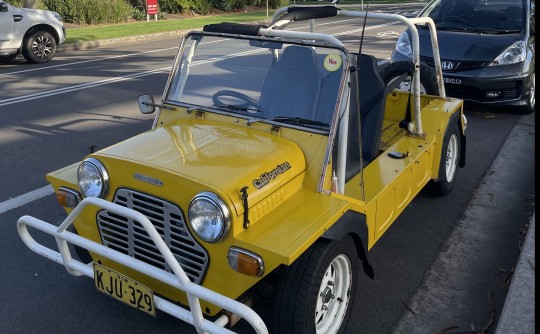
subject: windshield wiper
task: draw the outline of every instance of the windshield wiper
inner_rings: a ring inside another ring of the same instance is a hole
[[[247,124],[250,125],[257,122],[271,121],[304,126],[314,126],[318,127],[329,128],[329,124],[324,122],[313,120],[296,117],[291,117],[279,116],[272,118],[268,119],[260,118],[248,120]]]
[[[299,125],[309,125],[314,126],[329,127],[329,124],[319,121],[301,118],[299,117],[288,117],[281,116],[270,119],[272,121],[285,123]]]
[[[217,108],[223,108],[234,111],[240,111],[254,113],[258,113],[262,111],[252,107],[246,107],[235,105],[224,104],[222,105],[215,105],[212,107]]]

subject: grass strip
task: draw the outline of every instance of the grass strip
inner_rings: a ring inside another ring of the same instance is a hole
[[[226,22],[244,22],[261,21],[267,19],[265,10],[263,11],[253,11],[245,13],[232,13],[217,15],[153,21],[145,22],[147,21],[119,24],[101,25],[84,27],[68,28],[65,44],[100,40],[149,34],[179,30],[188,30],[200,28],[207,24]]]

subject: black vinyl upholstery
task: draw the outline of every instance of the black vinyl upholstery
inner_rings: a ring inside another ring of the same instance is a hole
[[[261,94],[260,103],[267,118],[271,118],[280,116],[297,117],[308,119],[316,119],[316,111],[321,85],[321,74],[316,65],[316,56],[313,48],[296,46],[293,45],[286,48],[277,62],[273,64],[268,73]]]
[[[359,173],[362,167],[360,163],[360,152],[358,118],[358,99],[360,104],[362,147],[362,158],[364,166],[368,165],[378,154],[384,116],[385,100],[386,95],[384,82],[380,76],[376,60],[373,56],[361,54],[359,59],[357,75],[351,75],[351,86],[349,127],[347,157],[346,181],[350,180],[355,175]]]

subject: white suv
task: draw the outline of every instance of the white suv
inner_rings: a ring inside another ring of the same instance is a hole
[[[18,54],[22,53],[26,60],[33,63],[43,63],[52,59],[55,54],[58,45],[64,42],[65,38],[65,28],[58,13],[50,11],[13,7],[4,1],[0,0],[0,60],[10,60],[15,59]]]

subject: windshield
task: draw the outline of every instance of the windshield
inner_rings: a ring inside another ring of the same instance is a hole
[[[179,65],[179,70],[174,72],[166,98],[170,102],[177,102],[195,107],[202,107],[233,114],[246,116],[252,122],[272,120],[276,122],[321,129],[329,129],[335,109],[346,57],[341,49],[289,44],[268,39],[254,40],[193,34],[185,40]]]
[[[489,33],[508,33],[519,32],[523,29],[525,21],[525,12],[523,0],[437,0],[430,3],[420,16],[428,16],[433,19],[438,30],[456,30]]]

